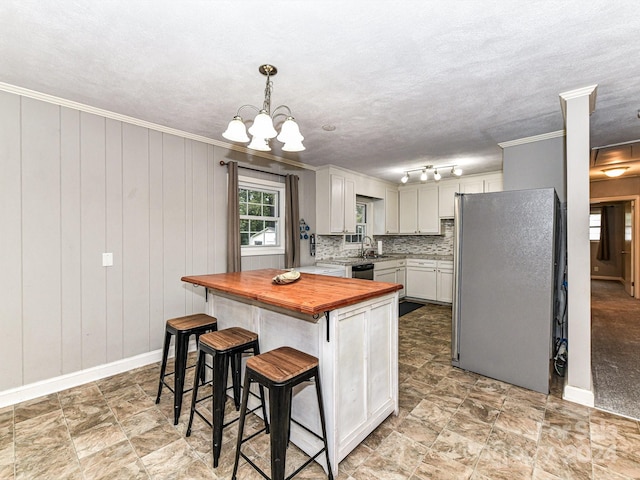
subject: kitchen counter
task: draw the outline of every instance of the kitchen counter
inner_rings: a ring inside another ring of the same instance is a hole
[[[332,257],[317,261],[316,263],[325,265],[326,264],[332,264],[345,266],[349,266],[365,264],[398,259],[413,259],[428,260],[453,261],[453,255],[416,254],[385,254],[380,257],[363,258],[361,257]]]
[[[328,450],[334,476],[338,476],[338,464],[392,413],[398,414],[398,290],[402,288],[399,284],[301,273],[300,280],[284,285],[272,284],[272,278],[285,270],[266,269],[253,271],[182,277],[183,281],[207,288],[207,314],[217,317],[219,329],[237,326],[256,332],[259,337],[260,350],[264,352],[283,346],[289,346],[318,357],[328,440]],[[293,392],[292,418],[319,433],[320,425],[314,386],[304,385]],[[291,423],[290,440],[304,451],[312,454],[317,451],[317,439],[296,424]],[[250,397],[250,408],[256,408],[257,400]],[[326,469],[323,455],[315,459]]]
[[[300,279],[290,284],[280,285],[272,283],[272,278],[279,274],[285,273],[287,270],[267,269],[242,272],[228,273],[182,277],[182,281],[206,287],[213,290],[257,301],[266,304],[310,315],[314,315],[348,306],[386,294],[395,292],[403,287],[399,284],[364,281],[358,279],[342,278],[304,273],[300,273]]]

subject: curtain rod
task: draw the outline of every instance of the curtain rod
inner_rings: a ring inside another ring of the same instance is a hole
[[[238,168],[240,168],[257,172],[267,174],[279,176],[285,178],[286,178],[287,175],[266,171],[250,167],[243,166],[238,164]],[[221,160],[220,163],[219,161],[220,166],[227,166],[229,162],[225,162]]]

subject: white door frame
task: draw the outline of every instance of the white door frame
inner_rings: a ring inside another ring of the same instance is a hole
[[[634,294],[634,298],[640,299],[640,256],[639,240],[640,224],[640,195],[625,195],[621,196],[615,196],[594,198],[590,198],[590,204],[593,204],[609,202],[617,202],[634,201],[634,211],[632,239],[633,258],[633,262],[632,266],[633,270]]]

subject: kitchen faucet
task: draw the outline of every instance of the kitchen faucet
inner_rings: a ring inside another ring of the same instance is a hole
[[[367,251],[371,249],[373,241],[371,237],[367,236],[362,237],[361,246],[361,257],[366,259],[366,255]],[[365,242],[368,238],[368,243],[369,248],[365,250]]]

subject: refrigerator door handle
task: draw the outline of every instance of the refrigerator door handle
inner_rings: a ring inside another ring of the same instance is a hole
[[[460,276],[460,263],[462,219],[462,195],[456,192],[454,200],[454,240],[453,257],[454,261],[453,266],[453,288],[452,311],[452,328],[451,349],[452,365],[459,366],[459,313],[460,309],[459,300]]]

